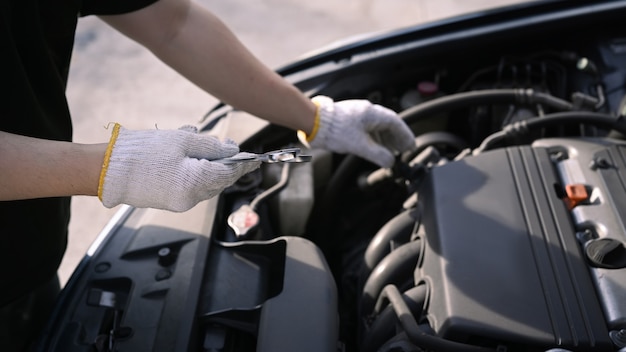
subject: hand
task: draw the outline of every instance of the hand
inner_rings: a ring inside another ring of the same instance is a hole
[[[394,153],[399,153],[413,148],[415,136],[405,122],[400,119],[395,112],[382,106],[373,104],[366,100],[348,100],[336,102],[326,96],[318,96],[313,98],[313,102],[319,105],[319,118],[317,131],[312,132],[307,141],[310,146],[323,148],[340,153],[351,153],[370,161],[382,167],[392,167],[394,162]]]
[[[111,139],[101,174],[98,195],[106,207],[112,207],[122,203],[137,207],[145,207],[163,209],[179,212],[186,211],[201,201],[215,196],[238,180],[243,175],[259,167],[260,162],[248,162],[228,165],[210,161],[221,158],[230,157],[239,152],[238,146],[232,141],[223,142],[214,137],[198,134],[194,127],[187,126],[177,130],[128,130],[116,124]]]

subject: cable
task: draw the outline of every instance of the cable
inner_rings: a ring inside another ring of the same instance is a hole
[[[623,116],[615,116],[607,114],[583,111],[572,111],[570,112],[564,112],[549,114],[539,118],[520,121],[506,126],[501,130],[487,137],[473,153],[475,155],[479,154],[487,150],[498,142],[511,137],[525,135],[530,131],[555,125],[561,126],[567,124],[588,124],[626,134],[626,124]]]
[[[515,104],[530,105],[540,104],[548,106],[558,111],[570,111],[574,109],[573,104],[569,102],[553,96],[549,94],[535,91],[532,89],[489,89],[459,93],[442,97],[425,102],[403,111],[399,114],[408,125],[448,111],[463,108],[479,105]]]
[[[494,349],[476,346],[447,340],[427,334],[420,329],[404,299],[396,286],[392,285],[386,285],[376,306],[382,305],[384,300],[388,300],[393,309],[398,320],[411,342],[423,349],[435,351],[477,352],[494,352]]]

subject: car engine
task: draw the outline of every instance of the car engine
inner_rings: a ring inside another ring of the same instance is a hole
[[[395,107],[418,134],[415,150],[400,156],[394,169],[378,169],[353,156],[332,156],[313,149],[313,163],[280,170],[275,164],[262,170],[257,183],[270,182],[261,189],[282,185],[271,198],[241,200],[240,188],[225,196],[225,206],[235,213],[240,204],[255,204],[261,218],[252,231],[240,236],[225,226],[219,234],[226,243],[293,235],[305,237],[321,248],[337,286],[340,340],[349,351],[545,351],[553,349],[577,351],[611,351],[626,347],[622,341],[626,309],[623,304],[626,260],[624,241],[625,150],[623,117],[606,111],[620,111],[609,102],[615,94],[600,77],[599,65],[585,56],[569,51],[544,51],[517,57],[501,57],[494,66],[477,69],[452,95],[442,92],[446,81],[454,80],[452,69],[433,72],[431,80],[423,80],[390,99],[382,89],[362,95]],[[298,319],[310,319],[307,313]]]
[[[443,44],[393,50],[375,57],[352,57],[349,64],[300,79],[300,88],[337,99],[363,98],[396,110],[416,134],[415,149],[398,155],[394,168],[384,170],[355,156],[305,148],[290,131],[268,125],[241,143],[241,149],[256,152],[297,147],[312,156],[312,162],[267,164],[243,178],[208,205],[180,215],[128,208],[108,238],[83,266],[83,274],[73,280],[42,345],[42,350],[75,351],[502,351],[626,351],[626,151],[624,115],[626,104],[626,36],[603,30],[574,34],[570,26],[545,38],[528,39],[538,33],[521,31],[482,37],[470,44],[447,39]],[[231,109],[203,125],[208,131],[222,116],[236,122],[251,116]]]

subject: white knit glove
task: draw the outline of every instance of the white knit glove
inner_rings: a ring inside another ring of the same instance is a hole
[[[116,124],[106,153],[99,184],[98,197],[107,208],[122,204],[145,208],[156,208],[179,212],[186,211],[201,201],[214,197],[245,174],[259,167],[260,162],[247,162],[228,165],[210,161],[221,158],[230,157],[239,152],[238,145],[232,141],[222,142],[215,137],[198,134],[194,127],[185,126],[177,130],[128,130]]]
[[[413,148],[415,136],[405,122],[400,119],[395,112],[382,106],[373,104],[366,100],[348,100],[337,102],[326,96],[316,96],[312,100],[318,107],[314,130],[309,136],[299,133],[300,139],[312,147],[324,148],[339,153],[351,153],[370,161],[382,167],[392,167],[394,162],[394,153],[403,152]]]

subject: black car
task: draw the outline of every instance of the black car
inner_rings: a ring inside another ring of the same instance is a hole
[[[338,100],[360,98],[393,108],[417,134],[415,150],[399,155],[392,169],[381,169],[355,156],[305,149],[292,131],[272,125],[222,104],[212,108],[200,127],[205,133],[233,136],[245,151],[255,152],[300,149],[310,162],[265,164],[217,197],[183,213],[125,207],[120,211],[90,249],[64,289],[55,313],[40,343],[40,351],[516,351],[626,351],[626,122],[626,1],[540,1],[468,15],[371,37],[330,49],[278,70],[308,95],[324,94]],[[248,127],[246,131],[229,129],[233,125]]]

